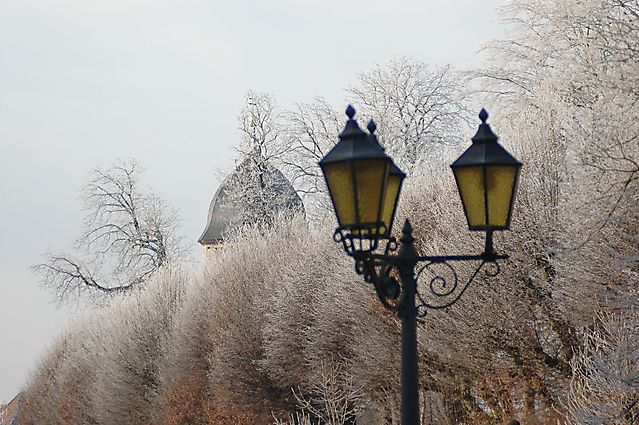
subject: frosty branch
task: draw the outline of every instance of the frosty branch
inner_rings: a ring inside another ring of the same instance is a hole
[[[134,160],[117,162],[108,169],[97,169],[93,171],[91,179],[84,189],[82,199],[86,215],[83,233],[75,243],[76,255],[49,253],[45,262],[35,266],[35,270],[41,274],[44,285],[52,290],[58,300],[63,301],[85,290],[93,290],[105,293],[123,292],[143,283],[173,257],[179,255],[180,250],[176,235],[177,216],[166,204],[151,192],[144,193],[139,190],[138,179],[142,169]]]

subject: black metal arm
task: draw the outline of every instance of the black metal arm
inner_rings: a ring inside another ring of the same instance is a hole
[[[346,252],[355,259],[355,269],[358,274],[363,275],[365,281],[374,285],[377,294],[381,302],[387,309],[400,313],[405,309],[407,293],[402,275],[415,279],[415,302],[417,316],[422,317],[426,315],[429,309],[443,309],[457,302],[477,276],[483,270],[487,276],[494,277],[498,275],[500,270],[497,260],[507,259],[509,255],[498,255],[494,252],[492,244],[492,232],[487,232],[485,251],[480,255],[418,256],[415,250],[411,224],[407,219],[402,230],[401,245],[398,254],[393,254],[399,247],[395,237],[387,240],[383,255],[374,253],[379,247],[379,240],[364,241],[351,237],[341,229],[337,229],[334,237],[337,242],[341,242]],[[467,281],[460,281],[454,262],[479,261],[478,265]],[[431,279],[420,286],[420,280]],[[425,264],[417,270],[418,263]]]

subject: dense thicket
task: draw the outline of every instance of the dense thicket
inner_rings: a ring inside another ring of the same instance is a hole
[[[512,23],[512,36],[488,47],[492,66],[472,72],[470,84],[476,85],[492,113],[490,120],[505,146],[524,162],[512,231],[497,234],[496,247],[511,254],[497,279],[479,278],[453,308],[427,314],[418,327],[423,423],[452,424],[495,424],[517,417],[524,423],[623,424],[636,422],[639,409],[639,373],[637,289],[639,282],[639,83],[639,6],[636,1],[612,0],[512,1],[505,12]],[[321,219],[326,200],[312,164],[334,143],[339,115],[320,99],[278,116],[284,124],[278,129],[278,160],[302,190],[315,195],[312,226],[301,219],[273,220],[273,228],[242,228],[204,271],[188,274],[178,268],[168,268],[144,288],[96,313],[98,320],[81,321],[62,335],[28,384],[24,424],[147,423],[185,424],[286,423],[399,423],[399,324],[397,318],[384,310],[332,238],[333,221]],[[457,110],[441,110],[457,121],[444,129],[415,127],[427,81],[454,81],[446,68],[433,71],[405,59],[362,75],[361,86],[349,90],[369,116],[390,126],[381,142],[414,130],[417,145],[391,144],[389,149],[418,155],[455,124],[463,128],[465,97],[453,89],[440,92]],[[423,157],[406,159],[413,171],[406,184],[397,220],[411,216],[419,249],[426,254],[480,252],[481,238],[467,231],[450,172],[428,161],[430,150]],[[380,107],[360,93],[373,82],[385,93]],[[402,97],[417,104],[403,120],[393,108]],[[444,165],[458,152],[439,143],[437,156]],[[398,69],[408,73],[404,84],[378,84],[378,78],[398,78]],[[473,272],[471,264],[458,270],[462,280]]]

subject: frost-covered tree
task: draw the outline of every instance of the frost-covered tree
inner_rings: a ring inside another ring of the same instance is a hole
[[[440,158],[446,147],[458,146],[466,132],[469,116],[460,80],[450,66],[433,67],[417,60],[401,57],[382,65],[378,65],[368,72],[360,74],[356,84],[348,88],[351,101],[360,108],[360,113],[377,123],[379,136],[390,155],[406,173],[424,166],[426,162]]]
[[[238,153],[237,165],[226,184],[225,201],[233,208],[235,215],[233,219],[235,227],[257,222],[266,225],[271,225],[277,214],[287,212],[295,214],[303,211],[303,206],[295,192],[279,169],[283,165],[288,149],[288,144],[282,135],[283,127],[279,109],[271,95],[249,91],[246,96],[246,103],[239,117],[240,129],[242,136],[241,142],[236,149]]]
[[[139,177],[143,170],[135,160],[117,161],[108,169],[97,168],[91,173],[91,177],[82,194],[83,209],[86,215],[82,234],[75,244],[74,254],[58,253],[48,253],[45,262],[34,267],[41,277],[45,287],[51,290],[55,297],[62,302],[72,299],[87,291],[93,295],[125,292],[144,283],[170,261],[180,258],[184,253],[177,231],[179,220],[176,212],[154,193],[140,189]]]
[[[624,283],[624,270],[629,269],[619,259],[636,257],[636,242],[626,236],[637,233],[639,127],[636,122],[639,115],[636,81],[639,66],[632,53],[639,45],[637,3],[622,1],[563,1],[511,1],[504,10],[513,30],[508,37],[491,44],[487,49],[491,59],[489,65],[473,73],[487,100],[495,105],[493,110],[503,138],[518,143],[514,150],[525,165],[522,175],[518,210],[529,225],[512,234],[522,252],[536,264],[521,278],[525,284],[518,294],[532,314],[529,326],[537,335],[540,362],[523,362],[528,378],[523,381],[534,402],[548,407],[530,410],[539,415],[550,406],[557,407],[561,389],[570,378],[573,352],[579,347],[596,310],[612,308],[601,301],[607,289],[614,290]]]
[[[181,309],[185,292],[191,278],[189,272],[173,266],[164,268],[153,277],[152,284],[143,291],[132,293],[125,297],[105,311],[98,327],[103,341],[95,341],[95,346],[102,349],[101,364],[96,367],[93,400],[94,412],[104,425],[128,424],[148,425],[162,423],[164,413],[160,407],[163,394],[162,381],[161,377],[173,332],[173,323],[176,315]]]
[[[348,101],[356,107],[360,124],[363,128],[371,118],[377,123],[378,135],[387,152],[404,171],[418,170],[434,160],[441,161],[441,157],[447,155],[451,146],[458,146],[463,136],[467,132],[468,114],[465,97],[461,89],[461,81],[450,66],[432,67],[420,61],[403,57],[375,67],[370,72],[359,74],[357,83],[347,89]],[[305,196],[304,200],[312,216],[324,217],[330,206],[323,176],[317,164],[337,142],[337,135],[343,130],[344,122],[343,109],[335,110],[324,98],[318,97],[313,102],[297,104],[295,109],[284,114],[286,146],[286,153],[283,157],[285,169],[298,190]]]
[[[317,163],[321,160],[336,143],[336,135],[343,130],[343,115],[335,110],[324,98],[318,97],[313,102],[297,104],[294,110],[288,111],[285,115],[285,134],[288,148],[283,158],[283,168],[290,177],[293,184],[304,199],[308,214],[313,218],[325,216],[329,207],[328,195],[324,178]]]

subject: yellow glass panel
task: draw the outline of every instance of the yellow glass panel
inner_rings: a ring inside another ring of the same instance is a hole
[[[466,216],[468,221],[469,227],[486,226],[486,216],[483,177],[483,168],[480,166],[472,166],[470,167],[462,167],[455,169],[454,173],[456,178]]]
[[[324,166],[324,172],[340,226],[350,226],[356,224],[355,201],[353,189],[351,162],[341,162],[328,164]]]
[[[381,219],[381,213],[383,192],[383,187],[388,175],[389,162],[383,158],[379,160],[360,160],[355,162],[358,206],[359,218],[359,223],[363,224],[372,223],[378,223]],[[368,232],[364,231],[360,235],[365,236]]]
[[[508,223],[508,219],[517,170],[517,166],[487,166],[488,208],[488,224],[492,227],[505,227]]]
[[[382,216],[382,220],[386,227],[385,232],[388,232],[392,224],[391,220],[394,219],[392,215],[394,211],[402,179],[396,175],[389,175],[387,187],[385,196],[384,200],[384,204]]]

